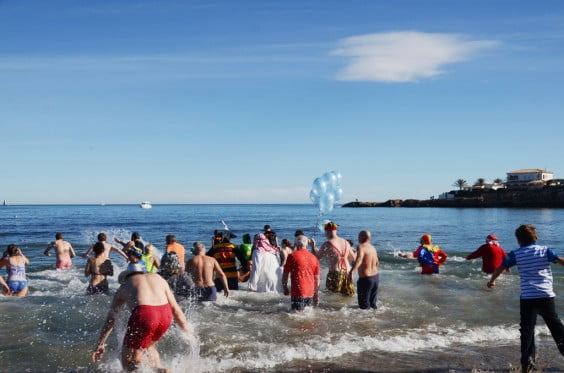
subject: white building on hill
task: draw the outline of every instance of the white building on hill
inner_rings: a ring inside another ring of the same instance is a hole
[[[506,184],[511,185],[527,183],[536,182],[541,183],[545,183],[550,180],[554,179],[554,173],[550,171],[546,170],[538,169],[522,169],[507,173],[507,179]]]

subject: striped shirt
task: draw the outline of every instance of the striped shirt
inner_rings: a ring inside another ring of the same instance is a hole
[[[521,299],[550,298],[554,297],[552,272],[550,266],[550,262],[555,262],[558,258],[557,254],[552,249],[534,244],[526,246],[523,246],[518,249],[511,251],[504,260],[502,265],[506,268],[517,265],[520,276]]]

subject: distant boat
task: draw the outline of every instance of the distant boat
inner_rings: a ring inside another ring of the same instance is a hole
[[[148,209],[152,208],[152,206],[150,202],[149,201],[145,201],[140,204],[140,207],[144,209]]]
[[[3,201],[3,206],[7,206],[8,204],[6,200]]]

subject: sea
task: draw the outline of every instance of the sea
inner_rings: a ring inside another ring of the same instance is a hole
[[[465,256],[484,243],[487,234],[496,233],[506,252],[518,247],[513,233],[519,225],[527,223],[537,226],[540,244],[549,246],[564,255],[564,209],[394,208],[337,208],[322,219],[330,219],[340,224],[339,235],[356,243],[359,230],[369,229],[380,259],[380,284],[377,310],[359,310],[356,299],[321,291],[319,307],[300,314],[290,313],[290,299],[280,294],[261,294],[248,291],[245,284],[228,298],[219,294],[217,303],[197,304],[187,301],[180,302],[195,336],[187,338],[174,325],[158,344],[163,365],[176,372],[519,372],[519,281],[517,268],[501,277],[494,289],[487,289],[488,276],[481,273],[481,260],[466,261]],[[59,230],[81,255],[94,243],[99,232],[106,232],[109,241],[116,237],[126,241],[133,231],[138,231],[146,243],[152,243],[162,252],[166,235],[171,233],[188,248],[197,240],[209,245],[214,230],[224,228],[222,221],[237,235],[236,244],[244,233],[258,234],[265,224],[270,224],[279,237],[292,239],[295,229],[301,229],[321,243],[324,237],[317,227],[317,209],[311,205],[154,205],[152,209],[142,209],[137,205],[58,205],[24,206],[8,205],[0,208],[0,250],[12,243],[17,244],[31,261],[27,269],[30,292],[24,299],[0,296],[0,372],[121,372],[119,353],[129,311],[124,310],[108,342],[108,352],[101,362],[91,363],[91,357],[113,295],[86,296],[87,279],[84,275],[85,258],[77,257],[73,259],[74,268],[66,271],[55,270],[55,256],[45,257],[43,251]],[[434,241],[450,256],[438,275],[422,276],[414,260],[400,258],[397,253],[413,251],[418,245],[419,236],[430,233]],[[543,321],[539,318],[537,329],[538,366],[546,372],[564,372],[564,363]],[[553,264],[557,311],[564,315],[564,268]],[[110,282],[111,294],[118,288],[117,274],[127,266],[119,256],[111,256],[117,270]],[[325,288],[326,263],[322,262],[322,289]]]

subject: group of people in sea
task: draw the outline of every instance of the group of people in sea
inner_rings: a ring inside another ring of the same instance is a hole
[[[290,297],[292,310],[302,312],[305,308],[319,305],[320,273],[320,259],[327,258],[328,270],[325,284],[328,291],[350,297],[357,294],[359,309],[376,309],[379,283],[379,261],[376,249],[371,242],[371,234],[367,229],[358,233],[358,247],[338,235],[338,224],[329,221],[324,227],[326,241],[318,248],[315,239],[306,237],[302,230],[296,230],[294,242],[284,239],[280,245],[276,234],[268,224],[251,240],[250,234],[244,234],[240,245],[231,242],[237,237],[230,230],[216,230],[211,240],[211,247],[207,252],[204,242],[194,242],[190,259],[185,261],[186,250],[172,234],[167,235],[165,254],[160,258],[155,257],[156,247],[143,242],[139,233],[133,232],[130,241],[113,240],[123,248],[108,243],[106,233],[98,233],[97,241],[82,256],[88,259],[83,274],[90,278],[87,290],[88,295],[109,294],[108,277],[115,273],[109,255],[114,252],[128,261],[127,269],[118,275],[119,288],[115,294],[97,345],[92,355],[93,362],[100,360],[105,352],[105,344],[114,326],[117,314],[125,303],[131,311],[122,348],[122,364],[125,370],[134,370],[141,364],[147,363],[156,369],[162,369],[155,344],[166,332],[174,319],[182,330],[189,333],[185,316],[177,302],[182,299],[192,299],[201,302],[216,301],[218,291],[228,297],[231,291],[238,290],[240,282],[248,282],[248,290],[258,292],[278,292]],[[564,265],[564,258],[558,257],[553,250],[536,244],[537,236],[536,229],[530,225],[522,225],[514,232],[520,247],[506,255],[495,235],[489,233],[484,244],[467,256],[467,260],[482,257],[482,271],[492,275],[487,287],[493,288],[498,277],[514,265],[518,265],[521,282],[521,361],[524,373],[531,371],[535,366],[534,329],[537,313],[544,318],[561,353],[564,354],[564,327],[555,310],[550,263],[554,262]],[[0,261],[0,268],[6,266],[8,274],[7,282],[0,276],[0,283],[6,295],[24,296],[29,291],[24,267],[30,262],[15,244],[10,244]],[[431,235],[425,234],[420,237],[420,244],[413,253],[399,253],[399,257],[418,260],[422,275],[436,275],[449,256],[437,245],[433,245]],[[59,232],[43,253],[48,256],[51,249],[56,251],[56,267],[60,270],[71,268],[75,251]],[[359,276],[355,287],[352,276],[356,270]]]

